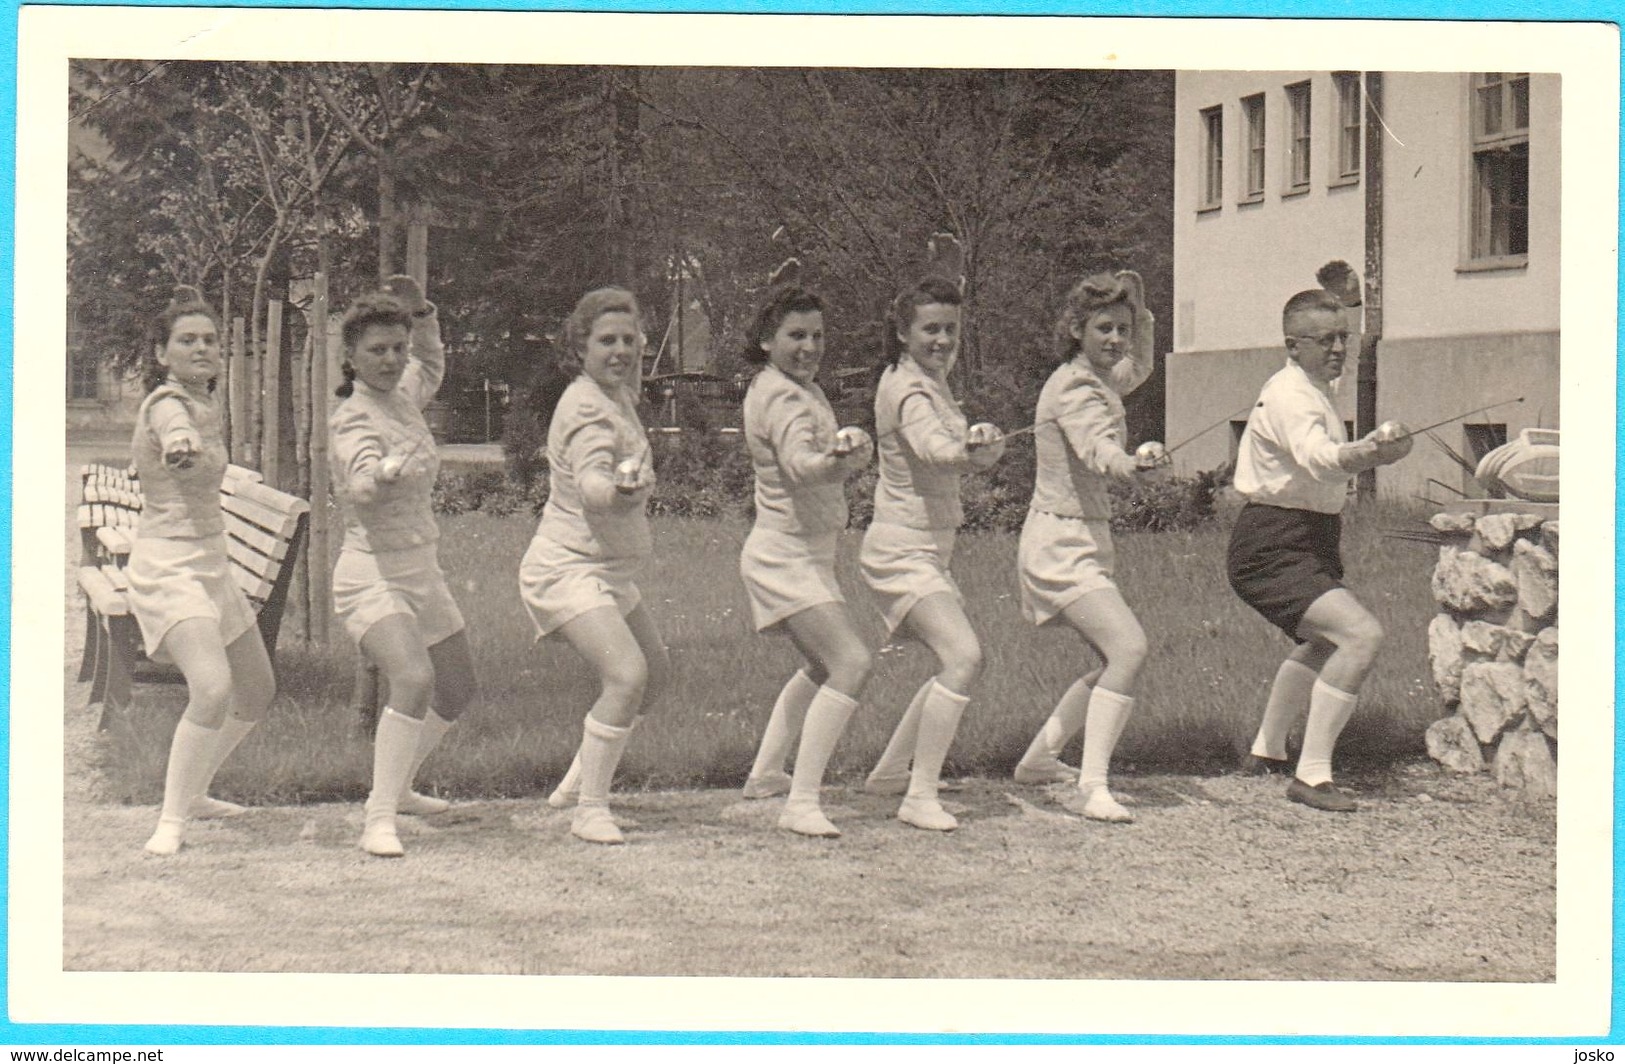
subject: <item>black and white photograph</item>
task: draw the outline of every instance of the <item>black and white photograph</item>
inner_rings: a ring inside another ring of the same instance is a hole
[[[12,1018],[28,1022],[833,1031],[1524,1036],[1607,1031],[1612,857],[1614,424],[1619,50],[1607,26],[1158,19],[638,15],[116,8],[26,8],[20,26],[10,940]],[[1572,560],[1560,610],[1560,508],[1567,502]]]

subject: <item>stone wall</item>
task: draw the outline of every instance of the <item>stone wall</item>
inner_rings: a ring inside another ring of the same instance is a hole
[[[1432,518],[1431,525],[1443,537],[1431,587],[1440,609],[1428,629],[1429,657],[1438,694],[1449,715],[1431,725],[1426,732],[1427,751],[1446,769],[1466,773],[1492,770],[1501,784],[1545,796],[1555,795],[1558,706],[1558,574],[1559,525],[1556,505],[1468,503]]]

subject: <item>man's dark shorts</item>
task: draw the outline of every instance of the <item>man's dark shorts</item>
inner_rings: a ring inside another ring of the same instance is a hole
[[[1242,510],[1233,529],[1227,554],[1227,574],[1231,586],[1242,600],[1300,644],[1298,628],[1309,607],[1326,592],[1343,586],[1344,571],[1340,553],[1341,515],[1249,503]]]

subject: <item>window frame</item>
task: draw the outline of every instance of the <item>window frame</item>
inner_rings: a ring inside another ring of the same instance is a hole
[[[1242,135],[1244,140],[1242,187],[1237,203],[1246,204],[1261,202],[1266,195],[1267,171],[1267,124],[1266,95],[1262,92],[1242,97],[1240,101]]]
[[[1467,121],[1464,197],[1459,272],[1522,268],[1528,265],[1529,213],[1530,74],[1526,72],[1474,72],[1466,75]],[[1515,171],[1506,169],[1505,189],[1489,169],[1513,157],[1521,157],[1523,203],[1501,203],[1507,227],[1506,250],[1496,250],[1497,190],[1513,197],[1518,189]],[[1522,250],[1514,250],[1513,240],[1519,215],[1522,221]],[[1520,85],[1523,125],[1516,124]],[[1493,124],[1487,116],[1494,112]]]
[[[1330,165],[1329,184],[1335,186],[1358,184],[1361,179],[1363,162],[1363,78],[1360,72],[1338,71],[1331,74],[1337,111],[1336,138],[1335,149],[1328,152]],[[1345,161],[1352,155],[1351,163]]]
[[[1198,128],[1201,147],[1198,180],[1197,210],[1201,213],[1222,208],[1224,177],[1224,137],[1223,104],[1218,104],[1198,110]]]
[[[1313,105],[1312,83],[1309,79],[1283,86],[1286,120],[1284,162],[1284,184],[1283,197],[1303,194],[1309,191],[1312,185],[1313,131],[1312,111]]]

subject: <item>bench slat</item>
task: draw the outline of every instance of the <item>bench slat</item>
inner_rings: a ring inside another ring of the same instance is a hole
[[[257,612],[258,606],[270,593],[274,581],[262,578],[239,565],[233,564],[230,568],[232,576],[237,584],[254,603]]]
[[[129,604],[122,591],[116,588],[101,569],[91,566],[80,567],[77,583],[89,599],[96,613],[105,616],[125,616],[129,614]]]
[[[114,589],[122,594],[128,592],[130,586],[127,572],[118,566],[111,564],[101,566],[100,571]]]
[[[121,558],[129,554],[133,541],[133,536],[126,530],[109,526],[102,526],[95,531],[98,541],[104,550],[110,555]]]
[[[226,483],[237,482],[243,482],[259,484],[263,482],[263,476],[260,472],[253,469],[235,464],[229,464],[226,471]]]
[[[274,536],[249,523],[237,519],[235,515],[227,514],[226,529],[229,538],[239,541],[256,552],[277,562],[281,562],[285,558],[290,545],[288,539]]]
[[[222,495],[222,505],[227,514],[234,516],[247,523],[257,526],[279,539],[291,538],[302,510],[276,508],[247,495]]]
[[[267,584],[266,590],[255,597],[264,598],[269,592],[269,584],[274,583],[281,569],[281,564],[279,560],[267,557],[235,539],[227,537],[228,555],[233,564],[247,571]]]

